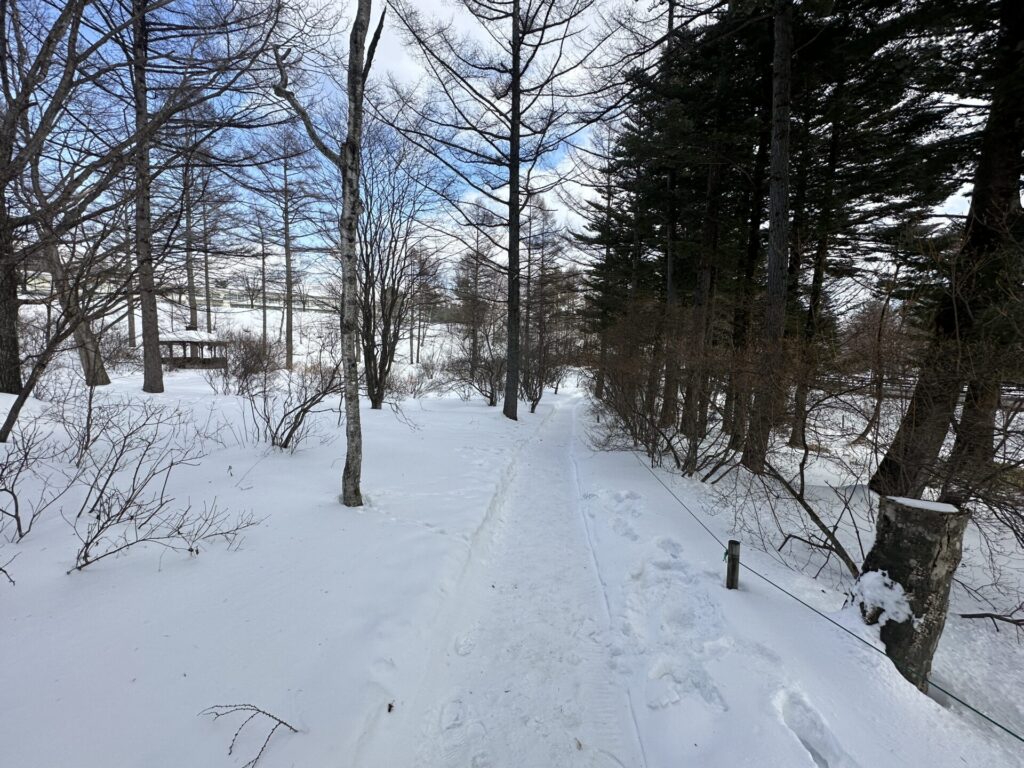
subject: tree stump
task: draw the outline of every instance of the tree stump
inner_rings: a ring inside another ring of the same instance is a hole
[[[961,560],[963,536],[970,514],[952,505],[895,497],[882,497],[875,542],[863,565],[861,579],[870,572],[886,572],[890,580],[902,587],[912,616],[901,621],[887,620],[879,630],[887,654],[901,673],[921,690],[926,692],[932,660],[945,624],[953,575]],[[867,624],[876,624],[882,615],[878,605],[869,605],[861,598],[860,609]]]

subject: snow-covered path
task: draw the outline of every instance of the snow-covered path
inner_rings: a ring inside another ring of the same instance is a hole
[[[574,461],[577,401],[555,409],[535,436],[523,447],[495,501],[470,562],[441,617],[435,645],[424,660],[426,671],[414,694],[400,703],[388,723],[388,733],[375,745],[381,752],[357,759],[356,764],[404,766],[640,766],[644,764],[628,693],[609,672],[609,608],[592,551]]]
[[[370,719],[351,761],[352,766],[496,768],[674,768],[678,766],[850,768],[879,765],[1017,765],[1005,748],[906,684],[883,657],[809,614],[800,604],[747,577],[738,592],[725,592],[719,548],[641,464],[627,453],[592,451],[585,434],[586,401],[577,395],[557,398],[542,426],[511,457],[458,577],[446,586],[445,606],[412,657],[415,674],[398,676],[393,709]],[[833,611],[835,598],[801,575],[771,570],[771,563],[752,551],[745,556],[804,598]],[[682,485],[680,492],[699,508],[700,490]]]

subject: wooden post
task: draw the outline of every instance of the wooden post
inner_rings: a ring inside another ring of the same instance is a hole
[[[882,497],[874,545],[864,561],[861,579],[874,572],[884,572],[890,581],[902,588],[911,617],[898,621],[885,616],[882,606],[872,604],[861,592],[860,609],[867,624],[875,624],[885,619],[879,632],[888,654],[901,674],[923,691],[927,691],[932,660],[945,623],[952,580],[962,555],[962,540],[970,514],[952,505],[904,498]]]
[[[740,562],[740,542],[736,540],[729,540],[726,554],[727,558],[727,566],[726,585],[727,589],[738,589],[738,581]]]

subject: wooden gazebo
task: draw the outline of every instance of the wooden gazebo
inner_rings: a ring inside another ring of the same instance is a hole
[[[161,335],[160,342],[162,362],[172,368],[193,369],[227,369],[227,349],[231,342],[216,338],[214,334],[196,330],[185,330]]]

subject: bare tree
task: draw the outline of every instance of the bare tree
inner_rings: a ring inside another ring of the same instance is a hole
[[[529,195],[550,191],[558,182],[541,180],[545,162],[580,125],[572,104],[570,82],[592,49],[582,45],[581,34],[595,0],[465,0],[460,4],[481,29],[476,37],[456,34],[452,23],[425,22],[411,2],[392,1],[403,31],[416,48],[436,87],[420,102],[411,93],[399,93],[400,111],[390,120],[413,141],[442,160],[461,184],[459,192],[446,196],[463,223],[472,223],[480,205],[502,215],[501,235],[490,227],[483,232],[495,247],[504,249],[507,278],[507,365],[503,411],[506,418],[517,419],[520,384],[520,274],[521,218]],[[467,187],[482,197],[482,203],[461,194]]]
[[[101,329],[120,320],[116,312],[123,300],[127,277],[132,274],[123,242],[116,238],[121,218],[116,212],[107,219],[84,223],[60,240],[53,231],[45,233],[38,246],[44,249],[50,272],[54,296],[59,297],[57,313],[51,313],[49,334],[43,346],[29,357],[29,371],[14,400],[0,429],[0,442],[6,442],[25,403],[47,368],[63,345],[84,327],[97,322]],[[97,350],[79,350],[81,354],[91,355]]]
[[[436,206],[436,198],[430,188],[437,186],[436,169],[430,156],[382,123],[370,123],[365,138],[366,157],[361,178],[363,208],[358,226],[360,332],[367,392],[373,409],[380,409],[389,388],[393,364],[402,334],[414,309],[415,294],[423,277],[421,271],[429,262],[428,254],[432,249],[424,219]]]
[[[283,257],[284,277],[283,318],[286,367],[291,370],[295,363],[295,299],[299,275],[300,243],[311,230],[315,206],[320,196],[314,190],[311,175],[315,169],[309,146],[300,130],[290,123],[275,128],[261,147],[261,158],[250,181],[257,195],[267,202],[277,220],[277,226],[270,227],[270,217],[261,218],[261,248],[265,250],[268,244],[277,245]]]
[[[131,100],[135,114],[133,149],[135,196],[135,242],[142,327],[144,370],[143,391],[163,392],[163,381],[159,345],[158,291],[153,250],[152,190],[153,178],[150,154],[159,132],[181,115],[188,115],[199,107],[218,103],[218,107],[206,122],[244,126],[262,112],[259,65],[272,34],[276,34],[279,8],[274,4],[252,6],[225,5],[216,0],[195,4],[164,0],[131,0],[129,40],[122,41],[129,58],[132,88]],[[160,98],[156,110],[150,106],[150,93]],[[160,45],[150,46],[150,37],[156,35]]]
[[[488,267],[489,262],[478,252],[471,250],[463,254],[456,266],[453,290],[455,302],[453,309],[453,322],[450,334],[454,339],[455,347],[447,363],[447,372],[452,382],[464,392],[475,391],[483,397],[489,406],[495,407],[503,390],[506,371],[505,321],[502,304],[503,293],[500,273]]]
[[[287,101],[299,117],[310,139],[318,151],[333,165],[341,177],[343,198],[340,225],[339,248],[343,274],[342,349],[344,373],[344,393],[346,417],[346,461],[342,479],[342,502],[347,506],[361,506],[363,502],[360,488],[362,453],[357,355],[356,351],[358,324],[357,290],[358,222],[360,210],[360,179],[365,85],[385,19],[383,12],[367,49],[366,40],[371,10],[371,0],[358,0],[356,15],[350,30],[347,72],[347,131],[342,147],[332,147],[326,133],[315,123],[309,110],[289,87],[288,50],[275,49],[275,57],[280,79],[273,92]]]

